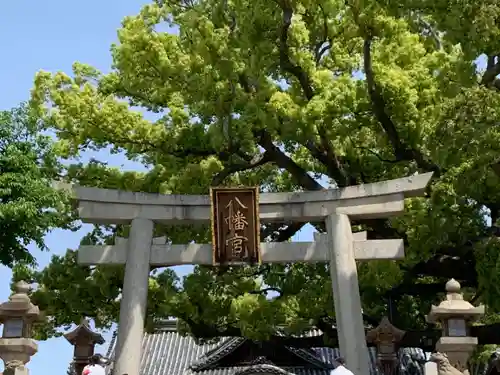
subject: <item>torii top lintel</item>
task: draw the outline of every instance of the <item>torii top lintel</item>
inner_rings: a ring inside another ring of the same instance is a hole
[[[344,213],[353,218],[383,218],[401,213],[404,208],[404,198],[422,196],[432,176],[432,172],[408,177],[374,183],[351,186],[339,189],[327,189],[319,191],[312,191],[281,193],[260,193],[259,208],[261,221],[288,221],[305,222],[323,219],[332,213]],[[135,218],[143,218],[166,224],[188,224],[201,223],[210,221],[210,197],[206,195],[168,195],[125,191],[58,184],[59,188],[70,190],[78,204],[79,217],[83,222],[103,224],[128,224]]]

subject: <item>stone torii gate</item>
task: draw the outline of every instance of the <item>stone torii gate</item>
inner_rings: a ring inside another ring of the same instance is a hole
[[[259,200],[259,215],[262,222],[281,221],[309,222],[325,220],[327,233],[315,236],[315,242],[261,243],[261,260],[266,263],[311,262],[329,262],[331,275],[340,350],[351,370],[358,375],[369,375],[369,359],[365,336],[357,273],[356,260],[385,259],[401,259],[404,255],[403,241],[399,239],[389,240],[366,240],[366,232],[352,233],[350,219],[385,218],[404,212],[404,198],[422,195],[433,173],[427,173],[410,177],[337,189],[287,193],[262,193]],[[153,238],[154,223],[167,224],[183,224],[206,223],[211,220],[211,204],[209,195],[164,195],[72,186],[72,191],[78,203],[79,216],[83,222],[99,224],[131,224],[129,239],[117,239],[114,246],[80,246],[78,260],[81,265],[126,264],[121,303],[114,371],[116,375],[139,375],[141,354],[141,345],[144,329],[150,266],[170,266],[188,264],[213,265],[212,245],[206,244],[169,245],[164,238]]]

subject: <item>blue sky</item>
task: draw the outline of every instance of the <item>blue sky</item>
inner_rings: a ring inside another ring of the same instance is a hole
[[[17,0],[3,3],[0,9],[0,44],[4,52],[0,64],[0,110],[9,109],[28,99],[35,73],[39,70],[71,72],[71,65],[76,61],[88,63],[105,72],[109,71],[111,64],[110,45],[116,41],[116,31],[124,16],[136,14],[147,1],[143,0],[110,0],[106,1],[90,0],[79,2],[58,0],[44,1]],[[72,357],[72,348],[63,337],[39,343],[39,351],[28,365],[31,375],[65,374]],[[62,254],[69,248],[77,248],[81,238],[89,230],[89,226],[83,226],[79,232],[74,233],[60,230],[56,230],[46,236],[46,243],[51,252],[41,252],[33,246],[30,248],[35,255],[41,268],[48,263],[52,254]],[[138,165],[127,160],[123,156],[100,153],[82,155],[83,161],[93,157],[128,170],[138,169]],[[9,286],[11,274],[9,270],[0,266],[0,302],[6,301],[10,293]],[[307,241],[312,239],[311,229],[296,235],[295,240]],[[182,275],[189,271],[189,267],[177,267],[177,272]],[[103,354],[107,348],[107,343],[96,349]],[[105,332],[104,336],[109,343],[111,332]],[[0,371],[4,368],[0,363]]]

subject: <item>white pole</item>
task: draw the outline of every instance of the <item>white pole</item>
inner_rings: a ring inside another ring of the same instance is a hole
[[[367,348],[362,314],[362,310],[356,264],[354,255],[352,230],[348,216],[344,214],[334,214],[327,217],[326,224],[328,234],[330,254],[330,269],[335,307],[337,333],[338,333],[340,351],[346,362],[347,367],[356,375],[370,375],[369,357]]]
[[[152,220],[137,218],[132,221],[128,245],[128,249],[120,309],[116,354],[114,366],[114,374],[119,375],[125,374],[132,375],[139,375],[147,300],[150,268],[150,256],[154,224]]]

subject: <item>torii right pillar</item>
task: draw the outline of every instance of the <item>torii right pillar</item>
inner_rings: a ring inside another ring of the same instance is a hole
[[[335,214],[327,217],[326,224],[329,242],[330,256],[330,272],[333,291],[337,333],[342,356],[344,357],[347,365],[355,374],[369,375],[370,364],[365,337],[364,323],[359,311],[362,311],[357,272],[357,267],[355,259],[353,246],[354,242],[349,217],[344,214]]]
[[[329,257],[329,262],[335,309],[336,326],[341,354],[345,359],[348,368],[357,375],[369,375],[371,366],[365,336],[364,322],[362,316],[362,309],[354,247],[355,243],[350,222],[350,218],[361,219],[380,217],[380,212],[385,212],[385,217],[398,214],[404,211],[404,201],[405,195],[401,193],[392,197],[379,197],[379,202],[367,201],[357,196],[356,203],[349,207],[339,207],[326,217],[326,227],[328,235]],[[388,186],[388,191],[398,191],[396,186]],[[430,173],[426,178],[430,179]]]

